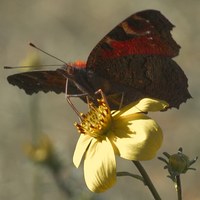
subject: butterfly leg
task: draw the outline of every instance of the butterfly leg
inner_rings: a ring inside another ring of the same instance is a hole
[[[80,113],[76,108],[74,104],[72,103],[71,98],[72,97],[79,97],[86,96],[86,99],[88,95],[87,93],[79,94],[68,94],[68,84],[69,80],[70,79],[66,78],[66,82],[65,93],[65,99],[66,99],[68,103],[74,111],[78,116],[80,121],[82,120],[81,114]]]
[[[106,103],[108,107],[110,107],[109,103],[111,103],[112,106],[112,102],[110,100],[112,99],[109,99],[109,95],[107,98],[104,92],[100,89],[96,91],[95,94],[100,94],[102,98],[103,98]],[[116,104],[118,104],[118,109],[117,107],[118,110],[122,108],[124,100],[124,96],[125,94],[126,93],[122,92],[118,94],[119,97],[120,95],[119,100],[118,102],[113,102]]]
[[[122,95],[119,106],[119,109],[121,109],[123,105],[124,97],[124,92],[122,92],[122,94],[120,95]]]
[[[101,99],[102,97],[103,99],[109,108],[109,105],[107,101],[107,99],[103,91],[101,90],[103,89],[99,89],[94,93],[96,94],[100,94],[101,95]]]

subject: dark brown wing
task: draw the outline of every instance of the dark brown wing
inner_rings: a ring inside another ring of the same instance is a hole
[[[12,75],[7,77],[8,82],[13,85],[15,85],[24,90],[25,90],[26,93],[30,95],[34,93],[38,93],[40,91],[47,92],[52,91],[58,94],[62,92],[65,92],[65,88],[66,80],[63,76],[56,71],[32,71],[30,72],[26,72]]]
[[[145,10],[132,15],[123,21],[104,37],[91,52],[88,58],[87,65],[87,70],[93,71],[96,77],[100,77],[106,82],[109,94],[120,92],[124,93],[125,104],[144,97],[150,97],[162,99],[168,102],[171,107],[177,107],[191,97],[187,88],[188,87],[187,78],[182,70],[171,58],[178,55],[180,47],[173,39],[170,32],[174,26],[158,11],[154,10]]]
[[[171,57],[178,55],[180,47],[173,39],[170,32],[174,26],[158,11],[154,10],[145,10],[132,15],[124,20],[106,35],[96,46],[89,55],[87,63],[87,68],[95,68],[96,64],[101,59],[116,58],[131,55],[162,55],[166,56]]]

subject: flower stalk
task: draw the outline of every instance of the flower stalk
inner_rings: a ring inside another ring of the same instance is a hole
[[[147,173],[139,161],[132,161],[135,165],[142,176],[144,180],[144,184],[148,187],[153,196],[155,200],[161,200],[161,198],[158,193],[151,180]]]
[[[175,186],[177,193],[178,200],[182,200],[182,193],[181,180],[180,175],[177,175],[175,178]]]

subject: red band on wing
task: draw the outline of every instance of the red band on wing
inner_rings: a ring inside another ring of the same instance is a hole
[[[129,40],[123,41],[119,41],[113,40],[109,42],[109,44],[112,48],[112,50],[103,50],[101,56],[105,58],[114,58],[123,56],[134,55],[161,55],[169,57],[173,57],[177,55],[177,51],[175,51],[164,41],[159,37],[154,35],[154,36],[148,35],[150,36],[140,36],[140,37]]]

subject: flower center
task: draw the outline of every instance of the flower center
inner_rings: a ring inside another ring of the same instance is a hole
[[[109,108],[103,99],[98,99],[98,102],[99,106],[97,107],[92,103],[89,104],[90,110],[87,114],[81,114],[82,118],[82,122],[80,124],[76,123],[75,124],[76,127],[80,133],[89,135],[96,138],[101,139],[106,136],[106,134],[110,126],[111,122],[111,113]]]

